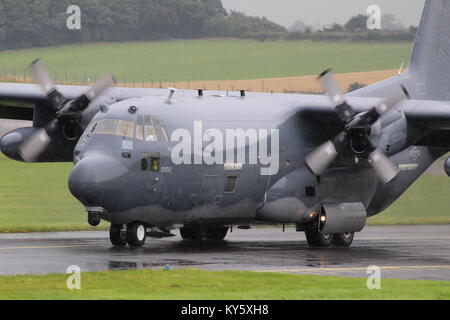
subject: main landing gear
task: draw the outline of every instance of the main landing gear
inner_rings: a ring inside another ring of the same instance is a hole
[[[111,243],[115,246],[122,247],[128,244],[131,247],[142,247],[145,243],[147,235],[146,232],[146,227],[142,223],[138,222],[134,222],[126,225],[111,224],[110,229],[110,237]]]
[[[337,234],[326,234],[321,231],[321,222],[319,217],[312,222],[308,224],[305,228],[305,233],[307,240],[309,246],[316,248],[324,247],[328,247],[332,245],[338,247],[351,247],[354,237],[354,232],[345,233]]]

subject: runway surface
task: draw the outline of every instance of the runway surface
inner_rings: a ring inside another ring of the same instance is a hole
[[[380,266],[383,278],[450,280],[450,226],[396,226],[394,227],[368,227],[356,236],[354,244],[350,249],[335,248],[321,249],[310,249],[306,243],[304,234],[288,227],[284,233],[281,228],[254,228],[250,230],[235,230],[228,234],[226,241],[206,244],[185,242],[178,236],[162,239],[148,239],[144,248],[113,248],[110,244],[107,232],[79,232],[16,234],[0,234],[0,275],[65,273],[68,266],[77,265],[84,271],[90,271],[150,268],[160,269],[168,265],[172,268],[192,267],[208,270],[249,270],[261,272],[281,272],[301,274],[368,277],[367,268],[372,265]]]

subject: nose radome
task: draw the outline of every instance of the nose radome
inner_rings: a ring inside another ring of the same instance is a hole
[[[86,156],[75,165],[69,177],[69,189],[74,196],[78,199],[86,206],[104,206],[109,199],[113,199],[119,195],[112,194],[113,190],[117,188],[117,179],[128,174],[129,172],[127,168],[119,161],[109,156],[98,154]]]

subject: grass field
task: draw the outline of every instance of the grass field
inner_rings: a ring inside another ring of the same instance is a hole
[[[409,61],[412,45],[408,43],[360,43],[338,42],[282,41],[270,41],[262,42],[243,40],[217,39],[208,39],[204,40],[181,40],[157,42],[119,43],[106,43],[0,52],[0,73],[16,74],[19,81],[24,75],[24,68],[35,59],[41,57],[60,81],[66,79],[66,72],[69,80],[83,82],[107,71],[113,72],[120,82],[180,81],[256,79],[278,77],[289,77],[305,75],[315,75],[332,66],[337,73],[342,73],[398,69],[401,64]]]
[[[72,165],[68,163],[62,164],[25,164],[12,161],[0,155],[0,232],[56,231],[61,230],[91,230],[86,221],[86,214],[84,209],[68,190],[67,181]],[[390,208],[379,215],[369,220],[370,225],[414,224],[450,224],[450,197],[450,184],[446,176],[423,176],[423,177],[412,186],[401,199]],[[108,226],[104,224],[100,228]]]
[[[89,273],[82,273],[81,278],[81,290],[67,290],[66,285],[67,275],[24,276],[0,277],[0,299],[130,299],[171,299],[180,300],[191,299],[196,300],[231,299],[272,299],[276,300],[289,299],[301,300],[312,299],[393,299],[397,300],[406,299],[450,299],[450,282],[400,280],[382,279],[381,290],[368,290],[366,284],[367,278],[353,278],[293,275],[273,273],[239,272],[230,271],[216,272],[210,272],[191,269],[170,271],[120,271]]]

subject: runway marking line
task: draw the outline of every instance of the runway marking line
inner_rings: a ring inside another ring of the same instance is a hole
[[[40,246],[14,247],[0,247],[0,250],[9,251],[7,250],[26,249],[46,249],[65,248],[69,248],[88,247],[93,247],[98,245],[62,245],[60,246]]]
[[[312,273],[325,272],[334,272],[357,271],[366,271],[368,267],[353,267],[331,268],[316,268],[312,267],[310,268],[288,269],[262,270],[254,270],[257,272],[301,272],[308,272]],[[380,270],[391,271],[412,271],[435,270],[450,270],[450,265],[437,265],[433,266],[380,266]]]

